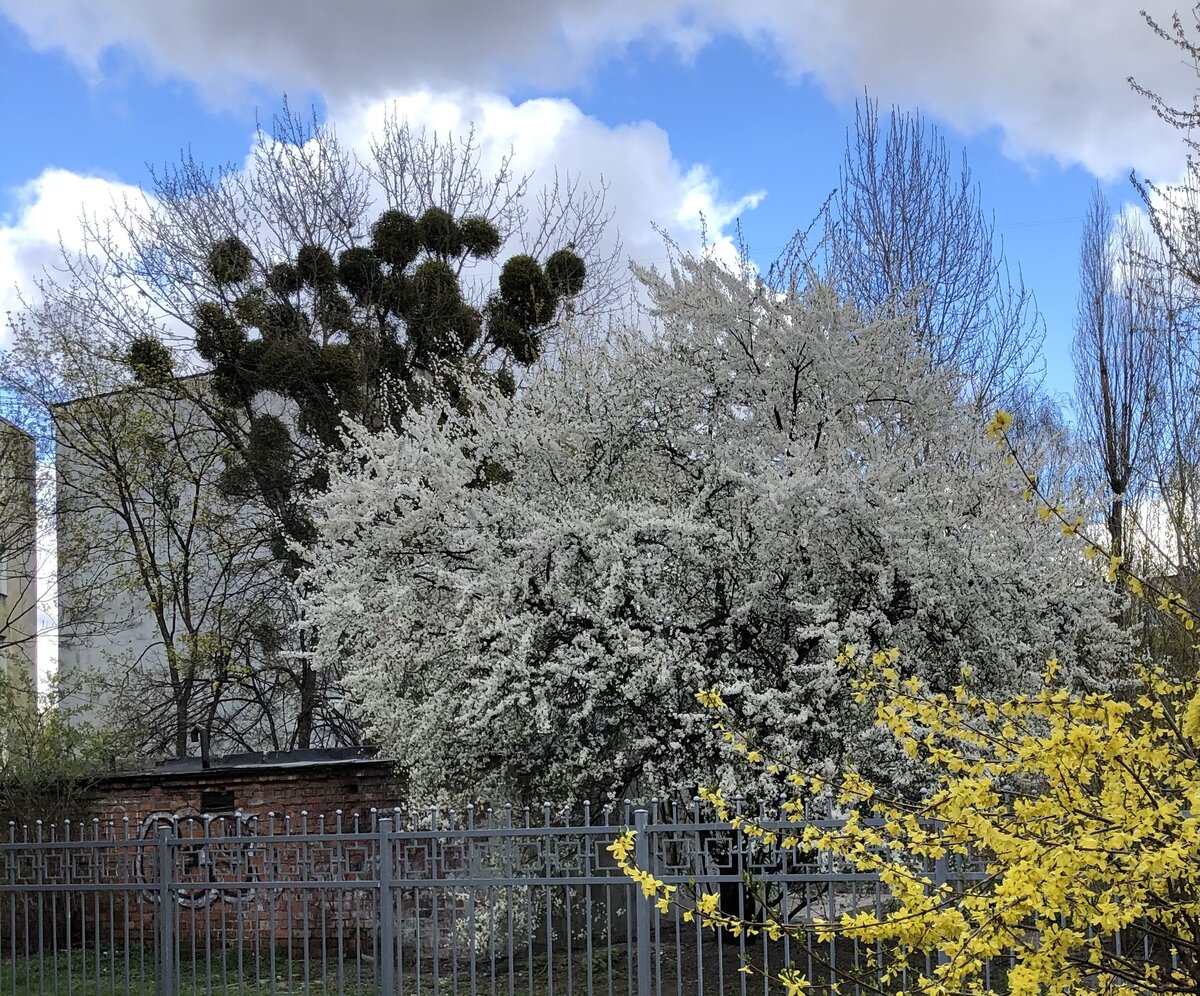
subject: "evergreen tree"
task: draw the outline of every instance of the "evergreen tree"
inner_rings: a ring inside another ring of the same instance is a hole
[[[272,691],[256,700],[267,746],[308,747],[357,739],[344,723],[338,671],[316,672],[292,586],[315,533],[306,502],[326,487],[328,457],[339,448],[343,414],[376,431],[401,429],[428,397],[461,399],[468,385],[486,383],[512,394],[522,369],[540,357],[560,316],[606,308],[614,292],[619,245],[604,249],[604,189],[586,190],[570,177],[539,190],[513,169],[511,155],[488,163],[473,133],[451,138],[413,130],[390,114],[365,149],[350,149],[330,130],[285,111],[259,138],[248,161],[212,169],[189,158],[152,173],[145,195],[117,205],[106,221],[84,218],[82,249],[65,253],[29,293],[30,305],[14,318],[12,345],[0,359],[0,375],[20,413],[18,421],[51,453],[58,437],[54,415],[65,401],[109,395],[117,412],[128,397],[181,413],[217,469],[204,483],[205,506],[242,511],[255,533],[238,547],[268,558],[262,587],[282,606],[254,618],[254,673]],[[125,619],[101,602],[73,603],[72,645],[85,657],[150,625],[160,580],[153,571],[127,578],[131,599]],[[114,527],[136,548],[142,523],[118,518],[101,528],[74,528],[59,553],[84,572],[59,581],[85,587],[88,565],[104,565],[112,585],[126,563],[103,548]],[[72,426],[72,442],[103,462],[99,472],[119,479],[154,455],[109,446],[106,419]],[[169,707],[183,725],[205,725],[192,703],[166,681],[144,686],[144,701],[123,699],[131,722],[141,722]],[[204,510],[178,505],[164,534],[162,514],[151,517],[157,550],[210,529]],[[161,637],[143,654],[145,667],[169,672],[170,643]],[[209,595],[192,582],[176,584],[181,602],[205,608]],[[223,564],[186,561],[191,577],[220,576]]]
[[[571,246],[552,252],[543,264],[529,254],[512,255],[500,269],[497,289],[480,308],[471,304],[462,284],[464,266],[495,257],[503,241],[496,225],[480,214],[456,218],[432,206],[418,216],[387,208],[371,225],[369,237],[336,253],[321,244],[304,243],[290,257],[260,259],[236,234],[213,241],[204,260],[212,296],[195,307],[196,351],[211,365],[213,389],[225,408],[216,414],[233,447],[222,486],[229,495],[260,499],[277,515],[276,556],[293,567],[300,558],[288,541],[307,547],[315,533],[301,500],[325,487],[325,461],[312,455],[339,446],[341,420],[346,416],[378,428],[399,426],[408,410],[433,394],[459,399],[463,380],[492,379],[503,392],[514,390],[512,369],[535,362],[564,301],[580,293],[586,276],[586,264]],[[148,384],[165,375],[165,350],[151,338],[132,342],[128,360],[137,377]]]

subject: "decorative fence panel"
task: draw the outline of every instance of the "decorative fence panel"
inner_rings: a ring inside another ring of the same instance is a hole
[[[841,981],[843,995],[886,960],[849,941],[806,943],[806,924],[850,910],[884,908],[885,896],[876,878],[840,867],[829,855],[761,846],[704,817],[698,806],[654,805],[584,814],[580,822],[561,825],[545,811],[428,812],[415,824],[396,811],[357,817],[155,817],[140,823],[10,829],[8,842],[0,843],[0,993],[189,996],[202,993],[421,996],[725,996],[776,992],[767,975],[792,964],[818,985]],[[796,929],[778,940],[725,936],[685,920],[680,907],[656,911],[614,865],[607,848],[624,826],[636,828],[637,862],[677,888],[684,908],[698,892],[719,892],[724,911],[757,920],[765,908]],[[941,866],[929,871],[943,881],[949,872]]]

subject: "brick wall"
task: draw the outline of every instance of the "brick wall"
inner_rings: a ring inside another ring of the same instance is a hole
[[[132,826],[142,826],[149,821],[194,816],[209,813],[266,817],[270,813],[285,815],[294,822],[307,812],[310,829],[314,831],[324,816],[324,826],[332,831],[340,809],[343,826],[350,826],[355,815],[368,822],[371,809],[390,809],[404,804],[403,787],[389,760],[356,759],[348,761],[221,766],[218,761],[209,769],[189,768],[174,771],[169,765],[146,771],[106,775],[87,793],[83,808],[89,817],[121,826],[127,817]]]
[[[327,945],[336,941],[345,955],[353,955],[377,916],[373,889],[355,890],[353,880],[375,878],[377,843],[372,826],[372,810],[388,811],[405,803],[401,784],[390,761],[358,757],[349,760],[223,764],[218,759],[206,770],[193,761],[169,762],[147,771],[106,775],[87,794],[82,807],[88,818],[71,835],[109,840],[99,866],[76,867],[83,880],[146,883],[146,890],[129,893],[135,901],[109,906],[82,901],[76,916],[85,929],[116,939],[153,937],[156,914],[157,851],[154,844],[160,827],[169,827],[175,839],[173,879],[177,882],[175,928],[181,938],[227,947],[271,942],[296,954],[308,944]],[[349,884],[334,888],[287,888],[289,880],[349,879]],[[304,834],[345,833],[336,840],[309,841]],[[81,863],[89,853],[85,848],[70,860]],[[272,843],[255,844],[263,836],[274,838]],[[254,882],[252,889],[230,884]]]
[[[84,807],[91,819],[73,822],[68,846],[62,836],[0,864],[0,884],[28,884],[36,890],[0,902],[0,950],[39,950],[43,937],[65,937],[69,923],[76,939],[113,950],[152,947],[162,919],[160,859],[171,861],[169,927],[182,953],[249,951],[254,959],[271,950],[331,963],[353,961],[356,969],[371,962],[381,914],[378,882],[382,841],[371,814],[406,808],[403,787],[390,762],[360,755],[350,759],[315,761],[309,754],[303,761],[216,763],[206,770],[193,761],[170,762],[148,771],[106,775],[91,790]],[[393,928],[403,950],[457,955],[474,943],[512,944],[514,937],[541,950],[541,931],[567,907],[553,906],[548,888],[461,884],[461,873],[473,860],[460,834],[419,832],[391,837],[384,858],[392,876]],[[540,844],[517,835],[480,842],[479,860],[492,859],[501,880],[520,864],[539,873],[559,857],[570,862],[578,843]],[[588,896],[586,909],[623,935],[626,891],[603,888]],[[584,906],[553,929],[565,938],[583,922]],[[157,839],[160,827],[171,828],[169,848],[162,850]],[[555,904],[568,894],[559,888]]]

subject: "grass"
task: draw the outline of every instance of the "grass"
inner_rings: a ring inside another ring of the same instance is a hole
[[[372,996],[377,992],[370,964],[343,964],[340,978],[335,964],[310,963],[306,977],[304,962],[277,957],[273,967],[268,953],[259,958],[243,956],[240,963],[235,953],[214,954],[210,962],[201,953],[193,962],[189,953],[182,958],[175,993],[179,996],[215,996],[222,993],[243,996],[283,996],[302,993],[318,996]],[[158,996],[157,978],[152,951],[131,950],[127,968],[124,951],[103,952],[98,960],[95,951],[78,951],[40,959],[36,957],[0,960],[0,991],[7,996],[143,996]]]
[[[590,960],[581,952],[558,953],[551,959],[518,951],[512,965],[497,959],[493,986],[493,963],[484,951],[477,956],[475,986],[472,990],[469,965],[442,957],[439,984],[435,989],[427,953],[419,980],[411,951],[406,953],[398,981],[405,996],[621,996],[636,992],[636,968],[625,944],[593,950]],[[183,953],[175,996],[293,996],[374,996],[378,991],[370,958],[341,962],[311,958],[306,976],[304,962],[277,954],[272,966],[269,950],[256,952],[214,951],[209,961],[201,950],[194,961],[189,950]],[[51,958],[0,959],[0,992],[6,996],[158,996],[153,951],[131,948],[127,971],[125,951],[104,951],[98,961],[95,951],[76,951]],[[762,974],[742,975],[738,947],[708,941],[700,948],[686,940],[677,951],[664,935],[662,952],[650,968],[654,996],[735,996],[781,992],[780,986],[764,982]],[[781,945],[768,946],[766,964],[773,973],[784,965]],[[763,968],[763,945],[747,946],[748,964]],[[854,967],[850,951],[837,959],[844,970]],[[803,953],[792,950],[798,968],[805,969]],[[817,967],[812,981],[821,982],[825,973]],[[1004,989],[1001,976],[993,980],[994,990]],[[846,993],[853,990],[853,982],[844,976]]]

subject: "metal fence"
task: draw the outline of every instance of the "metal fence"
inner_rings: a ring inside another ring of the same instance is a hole
[[[817,982],[845,981],[842,994],[884,960],[849,940],[807,943],[806,923],[853,909],[883,910],[887,898],[876,877],[841,867],[827,854],[760,846],[705,817],[698,806],[654,805],[583,812],[581,820],[565,825],[552,820],[550,810],[427,811],[415,824],[396,811],[327,818],[262,816],[156,817],[105,824],[13,827],[0,847],[0,994],[52,994],[313,994],[411,996],[668,996],[772,993],[777,987],[764,976],[792,964]],[[724,911],[756,919],[764,906],[797,928],[779,940],[724,936],[685,920],[676,906],[663,915],[615,867],[607,848],[622,827],[636,827],[636,862],[678,889],[684,907],[697,892],[719,892]]]

